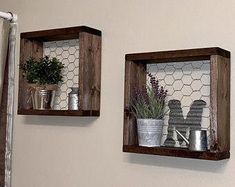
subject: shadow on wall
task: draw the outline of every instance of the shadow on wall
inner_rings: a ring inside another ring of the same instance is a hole
[[[201,171],[215,173],[224,173],[226,166],[229,161],[230,160],[212,161],[202,160],[183,158],[172,157],[160,156],[152,155],[136,154],[132,154],[124,153],[126,154],[124,157],[124,162],[127,162],[133,164],[145,165],[161,167],[174,168],[186,170]]]
[[[26,125],[36,125],[55,126],[61,126],[80,127],[89,127],[93,125],[98,119],[98,117],[71,117],[65,116],[67,117],[55,116],[25,116],[24,119],[23,123]]]

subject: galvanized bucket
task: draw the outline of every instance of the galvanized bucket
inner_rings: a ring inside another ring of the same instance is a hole
[[[160,147],[161,143],[163,128],[163,120],[153,119],[137,119],[137,123],[138,137],[139,146],[150,147]]]
[[[31,92],[31,96],[33,107],[33,109],[41,110],[52,109],[54,104],[55,90],[36,90],[33,92]]]

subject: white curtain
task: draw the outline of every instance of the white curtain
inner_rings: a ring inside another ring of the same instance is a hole
[[[4,77],[5,66],[6,62],[8,47],[8,40],[10,25],[9,21],[3,20],[5,19],[0,18],[0,105],[1,103],[2,93]]]
[[[15,67],[15,53],[16,31],[16,25],[15,23],[11,23],[1,18],[0,19],[0,100],[1,102],[3,87],[4,75],[6,60],[8,60],[8,92],[7,105],[6,136],[5,158],[5,187],[10,187],[11,185],[11,170],[12,148],[12,138],[13,128],[14,106],[14,97]]]

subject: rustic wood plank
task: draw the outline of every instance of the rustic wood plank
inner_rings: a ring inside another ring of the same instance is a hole
[[[145,63],[147,62],[144,61],[148,61],[147,63],[161,63],[169,62],[186,61],[205,60],[209,60],[211,55],[219,55],[225,57],[230,58],[230,52],[223,49],[216,47],[212,47],[214,48],[205,48],[191,49],[183,50],[165,51],[155,52],[139,53],[127,54],[126,56],[126,60],[139,61],[143,61],[141,62]]]
[[[210,139],[211,143],[210,148],[211,151],[216,151],[218,146],[217,127],[218,120],[217,115],[217,100],[218,96],[217,92],[218,88],[217,81],[218,83],[218,61],[216,60],[217,56],[213,56],[213,58],[211,58],[210,69]]]
[[[84,110],[99,110],[100,108],[100,100],[101,78],[101,37],[84,32],[81,32],[79,38],[80,45],[79,58],[80,56],[79,65],[79,78],[81,109]]]
[[[126,113],[125,110],[130,110],[131,100],[135,88],[141,87],[146,84],[146,65],[139,63],[135,63],[132,61],[126,61],[125,66],[125,81],[124,100],[124,108],[125,106],[124,113],[124,120],[123,139],[123,144],[126,145],[134,145],[138,143],[137,135],[137,131],[136,120],[132,113]]]
[[[101,31],[100,31],[96,29],[85,26],[79,26],[77,27],[72,27],[55,29],[45,30],[40,31],[36,31],[21,33],[21,38],[28,39],[30,39],[40,41],[42,42],[62,40],[76,39],[79,37],[79,33],[82,32],[90,33],[90,34],[94,35],[101,36]]]
[[[212,55],[214,56],[211,56],[211,122],[212,144],[212,148],[210,149],[215,150],[221,152],[230,150],[230,60],[231,59],[216,55]]]
[[[42,110],[26,109],[20,109],[22,110],[18,110],[18,114],[21,115],[38,115],[55,116],[100,116],[100,111],[98,110]]]
[[[123,148],[123,152],[136,153],[144,154],[148,154],[164,156],[169,156],[178,157],[189,158],[200,159],[211,160],[216,161],[229,158],[230,157],[230,153],[226,151],[217,153],[219,152],[214,153],[209,151],[199,152],[195,151],[191,151],[187,149],[179,148],[160,147],[156,148],[152,147],[143,147],[135,145],[124,145]]]
[[[137,129],[136,120],[134,116],[127,113],[124,113],[124,120],[123,137],[123,145],[136,145],[138,144]]]
[[[146,65],[141,63],[136,63],[132,61],[126,61],[125,66],[125,82],[124,101],[125,105],[123,106],[127,109],[130,108],[130,103],[132,95],[133,95],[134,89],[138,88],[142,88],[146,83]]]
[[[20,50],[20,64],[24,64],[29,57],[33,57],[37,59],[43,57],[43,43],[37,41],[25,39],[21,39]],[[23,76],[22,74],[22,70],[20,70],[19,73],[19,90],[18,99],[19,103],[18,106],[19,110],[22,109],[30,109],[32,108],[32,104],[30,99],[30,93],[28,92],[29,88],[28,84],[26,80]]]

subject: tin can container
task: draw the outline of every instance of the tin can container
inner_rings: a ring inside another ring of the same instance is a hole
[[[70,87],[71,91],[72,90],[68,95],[68,110],[79,110],[79,88],[77,87]]]
[[[33,107],[33,109],[42,110],[52,109],[54,104],[55,90],[37,90],[33,92],[32,91],[31,95]]]
[[[153,119],[137,119],[137,126],[138,138],[139,146],[148,147],[159,147],[161,146],[161,142],[163,129],[163,120]]]

